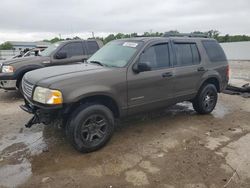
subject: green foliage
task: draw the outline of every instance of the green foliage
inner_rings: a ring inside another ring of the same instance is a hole
[[[11,43],[10,42],[6,42],[0,45],[0,50],[9,50],[13,49],[13,47]]]
[[[220,42],[231,42],[246,41],[250,41],[250,36],[242,35],[237,35],[231,36],[228,34],[224,36],[218,36],[217,40]]]
[[[216,30],[211,30],[203,32],[201,31],[195,31],[191,33],[196,34],[202,34],[206,35],[211,38],[214,38],[220,42],[227,42],[246,41],[250,41],[250,36],[242,35],[236,35],[232,36],[228,35],[228,34],[224,36],[220,35],[220,32]],[[126,38],[139,37],[141,36],[146,37],[159,37],[163,35],[163,33],[159,32],[145,32],[141,35],[136,34],[138,33],[123,34],[125,33],[110,34],[106,37],[95,37],[95,39],[97,39],[101,40],[105,44],[113,40]],[[72,38],[60,39],[57,37],[54,38],[50,40],[45,40],[43,41],[53,43],[64,40],[81,39],[80,37],[76,36]],[[176,30],[171,30],[166,32],[166,33],[177,34],[180,32]]]
[[[57,37],[54,38],[49,40],[48,39],[42,40],[45,42],[55,43],[61,41],[65,40],[63,39],[61,39]]]

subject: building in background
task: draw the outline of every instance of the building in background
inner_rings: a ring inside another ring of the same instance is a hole
[[[228,60],[250,60],[250,41],[244,41],[242,42],[236,42],[220,43],[226,55]]]
[[[48,47],[50,43],[46,42],[30,42],[14,41],[7,41],[12,44],[14,52],[15,51],[21,51],[28,48],[29,49],[35,48],[38,47]]]

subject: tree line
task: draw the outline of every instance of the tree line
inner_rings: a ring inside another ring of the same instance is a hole
[[[226,42],[231,42],[246,41],[250,41],[250,36],[246,35],[230,35],[228,34],[224,35],[220,35],[220,32],[216,30],[210,30],[205,32],[197,31],[192,32],[191,34],[199,34],[206,35],[207,37],[216,39],[217,41],[221,43]],[[110,34],[106,37],[95,37],[95,39],[100,39],[105,44],[111,41],[116,39],[129,38],[142,36],[147,37],[159,37],[163,35],[165,33],[157,32],[145,32],[141,35],[137,33],[123,34],[125,33]],[[42,41],[53,43],[65,40],[80,39],[82,39],[80,37],[76,36],[72,38],[67,38],[63,39],[58,37],[55,37],[51,39],[45,39]],[[0,50],[9,50],[13,48],[13,47],[10,42],[6,42],[0,45]],[[172,30],[167,32],[167,33],[176,34],[180,34],[180,32],[176,30]]]
[[[216,30],[210,30],[205,32],[197,31],[192,32],[191,34],[199,34],[206,35],[207,37],[216,39],[217,41],[221,43],[226,42],[231,42],[246,41],[250,41],[250,36],[244,35],[230,35],[228,34],[224,35],[220,35],[220,32]],[[111,41],[116,39],[129,38],[142,36],[147,37],[158,37],[163,36],[164,33],[160,32],[145,32],[141,35],[137,33],[123,34],[125,33],[110,34],[106,37],[95,37],[95,39],[100,39],[105,44]],[[50,40],[44,40],[45,42],[49,42],[54,43],[63,40],[81,39],[81,38],[77,36],[73,38],[71,38],[61,39],[57,37],[54,38]],[[166,33],[179,34],[180,34],[180,32],[176,30],[171,30]]]

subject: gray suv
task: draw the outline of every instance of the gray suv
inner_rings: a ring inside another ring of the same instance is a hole
[[[37,56],[33,57],[29,57],[17,58],[5,61],[0,64],[0,89],[9,90],[15,90],[17,87],[22,94],[22,84],[21,80],[22,80],[24,74],[30,71],[41,68],[51,66],[66,65],[78,63],[83,61],[88,58],[92,55],[104,45],[100,40],[92,39],[87,40],[68,40],[59,42],[52,44],[46,49]]]
[[[30,72],[25,75],[23,81],[23,87],[25,99],[25,104],[20,107],[27,112],[34,114],[34,117],[25,125],[30,128],[33,124],[40,123],[49,124],[54,121],[60,121],[65,128],[67,136],[72,145],[80,152],[89,152],[94,151],[104,146],[111,137],[114,131],[115,123],[114,119],[128,116],[139,112],[143,112],[172,105],[179,102],[186,101],[191,101],[195,110],[201,114],[208,114],[215,108],[217,101],[217,93],[221,92],[227,86],[229,69],[226,57],[222,49],[216,40],[207,38],[185,37],[161,37],[157,38],[132,38],[113,41],[107,44],[97,52],[84,64],[46,68]]]

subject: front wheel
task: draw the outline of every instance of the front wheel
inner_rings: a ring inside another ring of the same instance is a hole
[[[195,110],[196,111],[201,114],[207,114],[212,112],[215,107],[217,103],[218,96],[216,87],[212,84],[206,84],[201,88],[196,97],[193,101],[193,107]]]
[[[23,96],[23,92],[22,83],[22,78],[18,83],[18,91],[21,95],[22,96]]]
[[[75,149],[83,153],[95,151],[103,147],[110,139],[114,131],[114,119],[113,114],[110,109],[102,105],[96,104],[92,105],[84,107],[84,106],[77,109],[73,114],[72,118],[68,124],[66,130],[67,135],[71,143]]]

